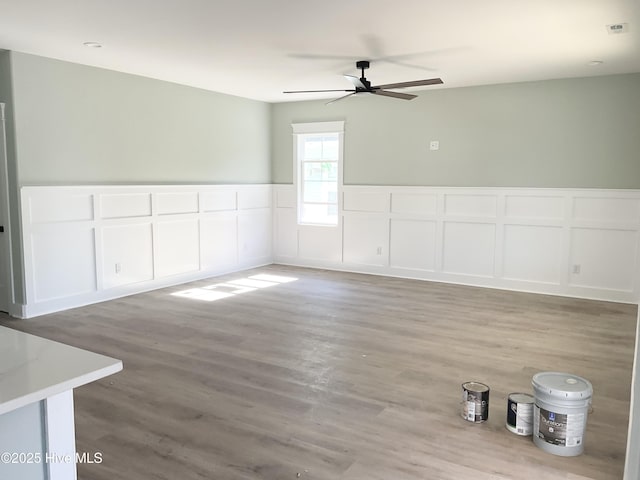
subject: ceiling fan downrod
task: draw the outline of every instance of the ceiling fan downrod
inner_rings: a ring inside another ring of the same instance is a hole
[[[361,77],[360,79],[368,91],[371,87],[371,83],[366,79],[364,71],[370,67],[370,61],[366,61],[362,60],[364,61],[357,61],[356,66],[357,68],[361,70]]]

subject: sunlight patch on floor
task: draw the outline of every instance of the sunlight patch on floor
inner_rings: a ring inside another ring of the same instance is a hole
[[[259,274],[243,278],[222,283],[218,283],[203,287],[193,288],[172,293],[171,295],[188,299],[211,302],[253,291],[295,281],[299,279],[291,277],[267,274]]]

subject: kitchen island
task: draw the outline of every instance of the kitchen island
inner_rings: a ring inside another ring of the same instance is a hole
[[[102,459],[97,448],[95,452],[75,452],[73,389],[108,376],[122,370],[122,362],[116,359],[0,326],[0,479],[41,480],[73,480],[77,479],[76,462],[80,461],[100,463]]]

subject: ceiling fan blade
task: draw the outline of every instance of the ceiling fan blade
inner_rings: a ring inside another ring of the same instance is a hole
[[[372,90],[374,91],[370,92],[376,95],[386,96],[395,98],[407,100],[412,100],[412,99],[417,97],[417,95],[408,94],[404,93],[394,92],[383,90]]]
[[[349,97],[355,95],[356,92],[353,92],[346,95],[332,100],[326,103],[325,105],[329,105]]]
[[[375,86],[374,88],[387,89],[403,88],[430,85],[441,84],[444,82],[439,78],[432,78],[434,79],[429,79],[413,81],[388,84]]]
[[[350,75],[344,75],[344,78],[351,82],[354,86],[356,89],[361,88],[361,89],[365,89],[367,88],[362,82],[360,78]]]
[[[283,93],[313,93],[332,92],[354,92],[355,94],[355,90],[349,89],[335,89],[333,90],[313,90],[293,91],[283,91]]]

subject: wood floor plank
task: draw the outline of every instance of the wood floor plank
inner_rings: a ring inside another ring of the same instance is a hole
[[[343,480],[492,479],[599,480],[623,478],[637,306],[274,265],[22,321],[0,317],[1,324],[124,360],[124,372],[75,390],[77,450],[104,454],[101,465],[79,465],[80,479],[204,479],[227,480],[334,479]],[[507,395],[517,391],[531,392],[531,377],[539,371],[567,371],[588,378],[594,385],[593,411],[589,416],[584,454],[578,457],[556,457],[540,450],[527,438],[515,436],[505,428]],[[194,300],[172,294],[192,288],[205,288],[259,274],[279,275],[298,279],[212,302]],[[489,421],[471,425],[460,417],[461,382],[478,380],[491,386]]]

